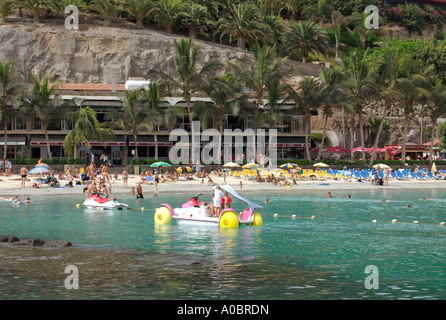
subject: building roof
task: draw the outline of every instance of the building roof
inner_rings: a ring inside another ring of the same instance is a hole
[[[112,91],[113,89],[113,85],[111,84],[99,84],[77,83],[64,83],[58,87],[58,90],[69,91]],[[115,90],[118,91],[125,91],[125,84],[121,83],[123,84],[116,84],[115,86]]]
[[[435,139],[433,143],[433,146],[436,147],[437,147],[440,141],[440,139]],[[430,146],[431,144],[431,142],[426,142],[428,143],[424,143],[423,145]]]

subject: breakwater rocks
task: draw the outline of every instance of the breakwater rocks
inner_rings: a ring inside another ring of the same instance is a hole
[[[51,240],[46,241],[39,239],[21,240],[17,237],[13,236],[8,237],[0,238],[0,242],[4,243],[8,243],[12,245],[21,245],[38,247],[55,248],[71,247],[72,243],[67,241]]]

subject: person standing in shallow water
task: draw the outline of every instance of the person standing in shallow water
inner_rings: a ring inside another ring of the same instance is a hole
[[[154,197],[158,196],[158,189],[159,179],[158,174],[155,174],[154,179],[155,188],[155,192]]]
[[[142,184],[140,183],[138,183],[136,189],[136,195],[137,199],[142,199],[144,198],[142,192]]]

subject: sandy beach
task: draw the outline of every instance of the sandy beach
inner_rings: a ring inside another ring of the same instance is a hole
[[[293,185],[289,188],[284,186],[264,182],[262,183],[246,180],[234,177],[227,177],[226,182],[233,187],[235,191],[242,193],[247,192],[294,192],[298,193],[304,191],[334,191],[360,190],[393,189],[401,190],[406,189],[446,189],[446,180],[389,180],[388,186],[382,186],[372,185],[370,181],[358,182],[354,179],[350,181],[346,180],[297,180],[297,185]],[[30,186],[30,182],[28,182],[26,188],[21,188],[20,175],[12,175],[9,177],[0,177],[0,196],[32,196],[59,195],[83,194],[83,186],[53,188],[43,184],[40,188],[34,188]],[[212,186],[216,184],[224,184],[224,178],[212,174],[213,185],[209,185],[206,178],[204,184],[201,183],[201,179],[183,181],[167,182],[163,182],[159,184],[159,194],[172,192],[177,193],[186,193],[211,192]],[[120,176],[112,187],[112,195],[128,194],[140,179],[139,176],[129,175],[128,187],[124,187]],[[156,192],[154,184],[143,184],[143,194],[147,196],[152,195]],[[61,186],[66,186],[67,180],[60,181]],[[240,190],[240,181],[242,181],[242,190]],[[35,180],[31,176],[30,180]]]

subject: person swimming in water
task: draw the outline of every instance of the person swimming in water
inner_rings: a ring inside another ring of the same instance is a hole
[[[34,202],[31,201],[29,197],[24,201],[23,202],[23,203],[27,204],[31,204]]]
[[[14,196],[9,198],[0,197],[0,200],[11,201],[17,200],[18,198],[18,196]]]

